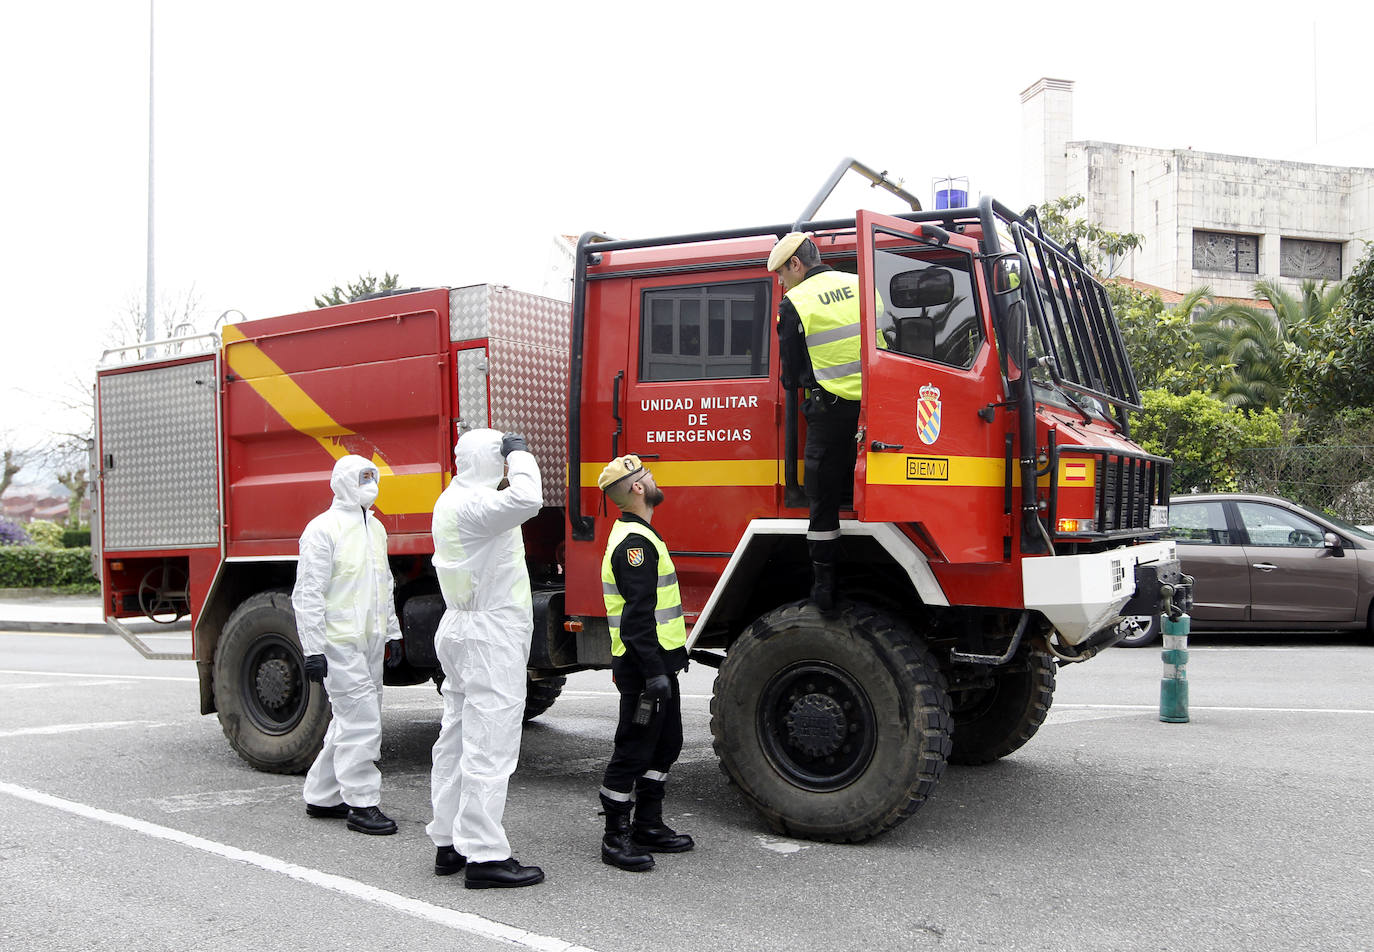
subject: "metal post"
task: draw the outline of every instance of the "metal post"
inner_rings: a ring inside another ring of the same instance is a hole
[[[1186,723],[1190,721],[1188,708],[1189,696],[1186,666],[1188,658],[1187,639],[1190,628],[1190,616],[1184,612],[1176,620],[1166,615],[1162,616],[1163,648],[1162,652],[1163,670],[1160,687],[1160,721],[1168,723]]]

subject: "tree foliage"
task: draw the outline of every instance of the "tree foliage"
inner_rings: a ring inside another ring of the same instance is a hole
[[[1256,295],[1266,301],[1272,310],[1232,302],[1211,308],[1195,330],[1204,355],[1220,370],[1212,389],[1228,404],[1241,409],[1282,408],[1293,405],[1302,354],[1309,350],[1314,329],[1328,326],[1342,286],[1305,280],[1296,295],[1270,281],[1258,281],[1254,287]]]
[[[1276,411],[1267,409],[1249,413],[1239,412],[1214,396],[1196,391],[1181,396],[1164,390],[1149,390],[1142,393],[1143,411],[1133,418],[1133,436],[1147,451],[1174,459],[1172,486],[1174,492],[1207,491],[1234,491],[1238,488],[1236,476],[1240,451],[1253,447],[1278,445],[1292,436],[1285,432],[1284,421]]]
[[[1071,215],[1086,202],[1084,196],[1076,194],[1057,198],[1037,208],[1037,214],[1044,230],[1060,244],[1076,243],[1086,267],[1101,278],[1113,276],[1128,254],[1141,246],[1145,240],[1143,234],[1113,232],[1083,218]]]
[[[347,303],[369,294],[397,289],[399,285],[399,276],[386,271],[380,280],[369,272],[353,282],[348,283],[344,289],[336,285],[323,295],[314,298],[315,307],[320,308]]]
[[[1341,287],[1340,294],[1324,320],[1312,320],[1305,328],[1306,346],[1286,354],[1286,368],[1292,383],[1293,403],[1318,416],[1335,418],[1348,408],[1374,408],[1374,245],[1369,245]]]
[[[1157,291],[1145,292],[1117,282],[1107,282],[1106,287],[1138,385],[1141,390],[1164,389],[1176,394],[1184,394],[1196,390],[1207,391],[1212,371],[1203,358],[1190,318],[1193,309],[1210,298],[1210,288],[1204,287],[1193,291],[1175,308],[1167,307]]]

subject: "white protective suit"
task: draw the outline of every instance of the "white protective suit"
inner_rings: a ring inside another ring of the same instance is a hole
[[[381,776],[375,762],[380,755],[382,671],[386,641],[402,637],[395,611],[385,529],[369,510],[377,491],[377,467],[362,457],[347,454],[335,463],[330,482],[335,498],[330,508],[309,522],[300,540],[300,555],[292,601],[303,654],[323,654],[328,666],[324,681],[333,715],[322,749],[306,776],[303,793],[306,803],[327,806],[345,803],[354,808],[379,805]],[[359,486],[359,474],[371,469],[373,482]]]
[[[540,473],[532,453],[515,449],[506,458],[508,488],[497,490],[503,474],[500,431],[481,429],[462,434],[455,448],[455,476],[437,502],[433,513],[434,565],[447,607],[435,636],[436,653],[446,675],[442,685],[444,711],[440,734],[434,746],[431,785],[433,818],[426,830],[437,847],[451,845],[471,862],[501,861],[513,855],[502,825],[509,778],[517,765],[526,695],[526,671],[533,629],[531,592],[520,525],[540,512],[542,497]]]

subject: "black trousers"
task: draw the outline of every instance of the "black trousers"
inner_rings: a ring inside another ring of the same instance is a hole
[[[626,656],[613,659],[612,670],[620,696],[619,719],[615,736],[613,753],[603,778],[603,786],[608,790],[630,795],[635,789],[636,781],[648,771],[667,773],[680,755],[683,739],[678,671],[667,672],[672,689],[670,698],[659,705],[659,709],[646,725],[635,724],[633,720],[645,680],[637,665]]]
[[[808,548],[813,562],[835,563],[838,555],[839,510],[844,502],[851,498],[856,462],[856,436],[859,411],[859,402],[843,400],[828,401],[824,396],[807,399],[803,409],[808,426],[804,454],[804,485],[809,504]],[[817,535],[833,535],[833,538],[817,538]]]

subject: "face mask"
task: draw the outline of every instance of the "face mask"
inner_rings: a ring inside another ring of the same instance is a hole
[[[376,482],[369,482],[359,486],[358,492],[360,505],[365,508],[370,507],[376,500],[378,493],[378,486]]]

